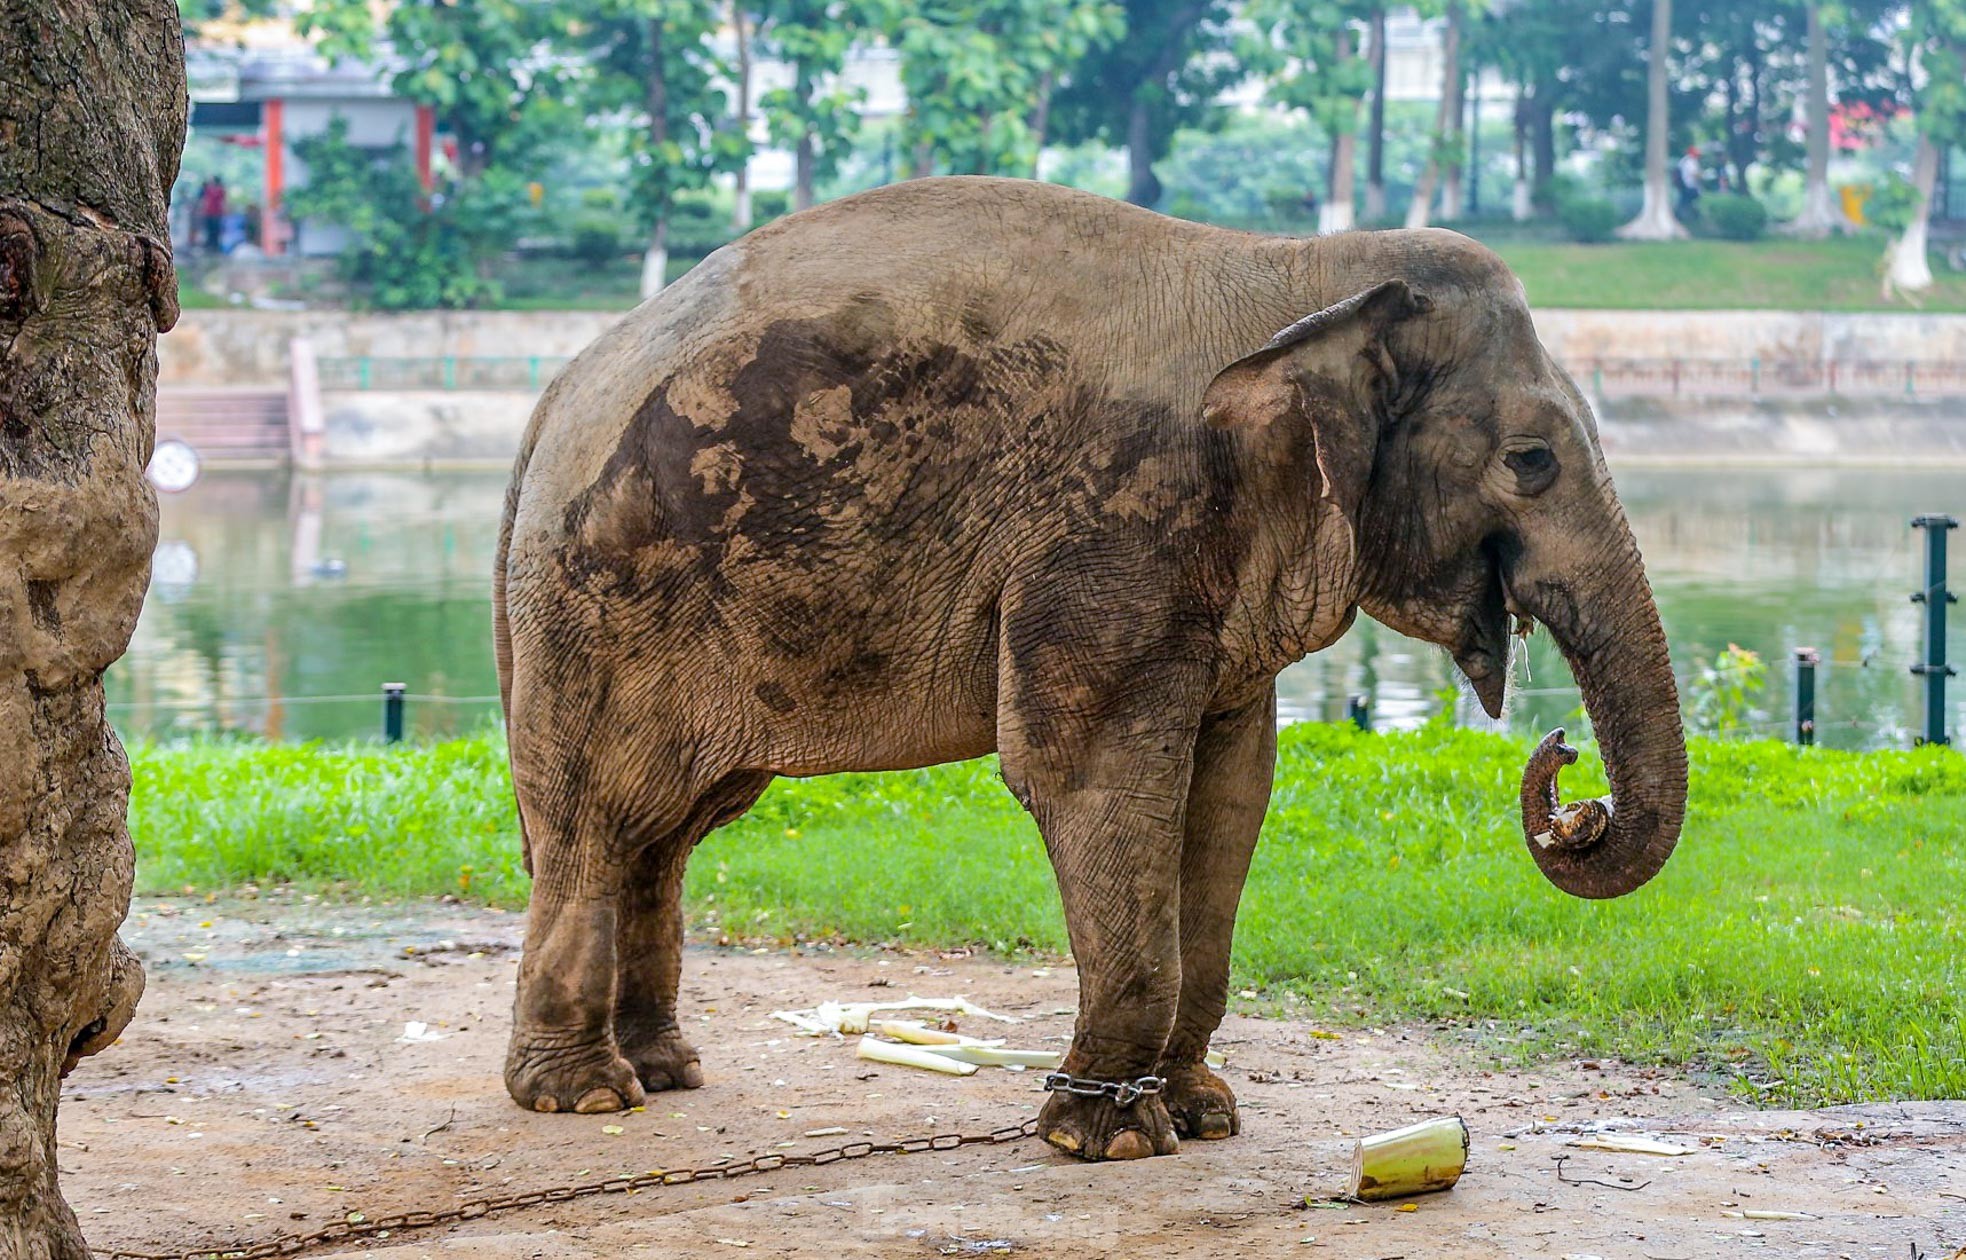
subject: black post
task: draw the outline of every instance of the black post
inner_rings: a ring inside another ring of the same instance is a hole
[[[1924,734],[1917,742],[1944,745],[1948,743],[1945,730],[1946,708],[1946,680],[1957,672],[1945,661],[1947,607],[1958,600],[1947,589],[1946,539],[1948,531],[1958,527],[1958,519],[1946,514],[1924,514],[1911,519],[1912,527],[1926,530],[1924,589],[1911,595],[1912,602],[1925,604],[1924,660],[1910,668],[1912,673],[1924,676],[1926,687]]]
[[[1369,695],[1365,693],[1354,693],[1348,697],[1348,712],[1350,720],[1361,731],[1371,731]]]
[[[1794,652],[1796,672],[1795,711],[1794,733],[1796,744],[1803,746],[1813,746],[1815,738],[1816,667],[1821,662],[1817,649],[1799,646]]]
[[[404,720],[406,684],[393,682],[383,684],[383,735],[386,743],[394,744],[402,742],[404,737]]]

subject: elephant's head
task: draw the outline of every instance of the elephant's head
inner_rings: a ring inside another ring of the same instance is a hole
[[[1678,698],[1663,632],[1640,556],[1601,454],[1594,418],[1581,393],[1539,344],[1519,282],[1493,254],[1452,232],[1347,235],[1316,243],[1344,260],[1333,275],[1354,275],[1350,298],[1286,331],[1244,365],[1288,382],[1315,435],[1320,495],[1350,527],[1357,606],[1397,631],[1446,647],[1491,716],[1502,714],[1514,635],[1545,625],[1574,670],[1599,741],[1612,789],[1609,800],[1563,807],[1555,794],[1556,773],[1576,757],[1556,732],[1528,763],[1522,791],[1524,836],[1539,868],[1558,888],[1585,898],[1615,897],[1639,888],[1659,870],[1676,845],[1686,797],[1687,769]]]

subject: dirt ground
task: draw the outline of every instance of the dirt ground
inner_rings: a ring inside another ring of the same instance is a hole
[[[1327,1033],[1312,1020],[1235,1016],[1217,1039],[1243,1107],[1243,1136],[1223,1143],[1187,1142],[1178,1156],[1123,1165],[1077,1164],[1034,1139],[551,1204],[360,1244],[371,1255],[539,1260],[596,1257],[1071,1255],[1430,1257],[1950,1257],[1966,1240],[1966,1103],[1926,1103],[1758,1113],[1672,1073],[1581,1061],[1491,1074],[1485,1053],[1423,1028]],[[1041,1048],[1065,1043],[1075,987],[1072,969],[933,955],[691,949],[683,996],[708,1079],[701,1091],[655,1095],[642,1113],[594,1117],[521,1113],[499,1082],[523,917],[447,906],[389,909],[189,900],[139,902],[124,934],[149,967],[150,989],[124,1040],[67,1082],[60,1129],[65,1190],[96,1247],[166,1252],[317,1228],[357,1212],[373,1217],[525,1189],[872,1139],[997,1129],[1035,1115],[1037,1077],[993,1069],[959,1079],[856,1061],[851,1041],[800,1037],[769,1012],[823,1001],[959,995],[1028,1021],[1008,1030],[971,1020],[965,1028]],[[1401,1205],[1305,1207],[1344,1188],[1349,1136],[1457,1112],[1474,1133],[1468,1170],[1456,1190]],[[1679,1158],[1608,1154],[1565,1145],[1594,1132],[1641,1133],[1694,1148]],[[1807,1219],[1752,1219],[1743,1212],[1807,1212]]]

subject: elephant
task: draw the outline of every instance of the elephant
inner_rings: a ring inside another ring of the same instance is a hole
[[[1064,187],[994,177],[912,179],[785,217],[722,248],[598,339],[551,382],[528,425],[505,504],[494,575],[496,655],[532,898],[504,1078],[512,1098],[534,1111],[608,1112],[705,1079],[678,1021],[684,863],[705,834],[745,813],[775,777],[913,768],[989,754],[1039,830],[1057,877],[1081,990],[1073,1039],[1037,1122],[1050,1144],[1088,1159],[1141,1158],[1240,1130],[1233,1091],[1203,1061],[1226,1007],[1233,920],[1273,784],[1278,671],[1342,637],[1359,612],[1448,651],[1489,715],[1502,714],[1515,634],[1543,625],[1574,667],[1607,768],[1609,800],[1560,805],[1555,773],[1576,755],[1554,736],[1525,772],[1525,844],[1549,881],[1580,898],[1618,897],[1651,879],[1677,844],[1688,784],[1679,704],[1662,626],[1585,398],[1537,339],[1522,286],[1496,254],[1449,230],[1362,232],[1299,240],[1202,226]]]

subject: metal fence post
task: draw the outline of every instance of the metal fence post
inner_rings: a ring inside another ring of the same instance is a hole
[[[1750,358],[1751,394],[1758,395],[1760,389],[1761,363],[1758,355]]]
[[[1354,693],[1348,697],[1348,714],[1351,721],[1359,730],[1369,732],[1371,728],[1370,715],[1370,699],[1367,693]]]
[[[1923,676],[1926,686],[1924,733],[1917,742],[1944,745],[1948,743],[1945,730],[1946,708],[1946,680],[1957,672],[1946,660],[1946,627],[1948,606],[1958,601],[1947,589],[1946,537],[1949,531],[1958,527],[1958,519],[1946,514],[1925,514],[1912,518],[1912,527],[1926,530],[1924,589],[1911,595],[1912,602],[1925,604],[1924,659],[1910,668],[1913,674]]]
[[[1796,676],[1794,738],[1799,746],[1812,746],[1815,741],[1816,666],[1821,662],[1817,649],[1799,646],[1794,652]]]
[[[402,742],[404,737],[406,684],[392,682],[383,684],[383,736],[386,743],[393,744]]]

